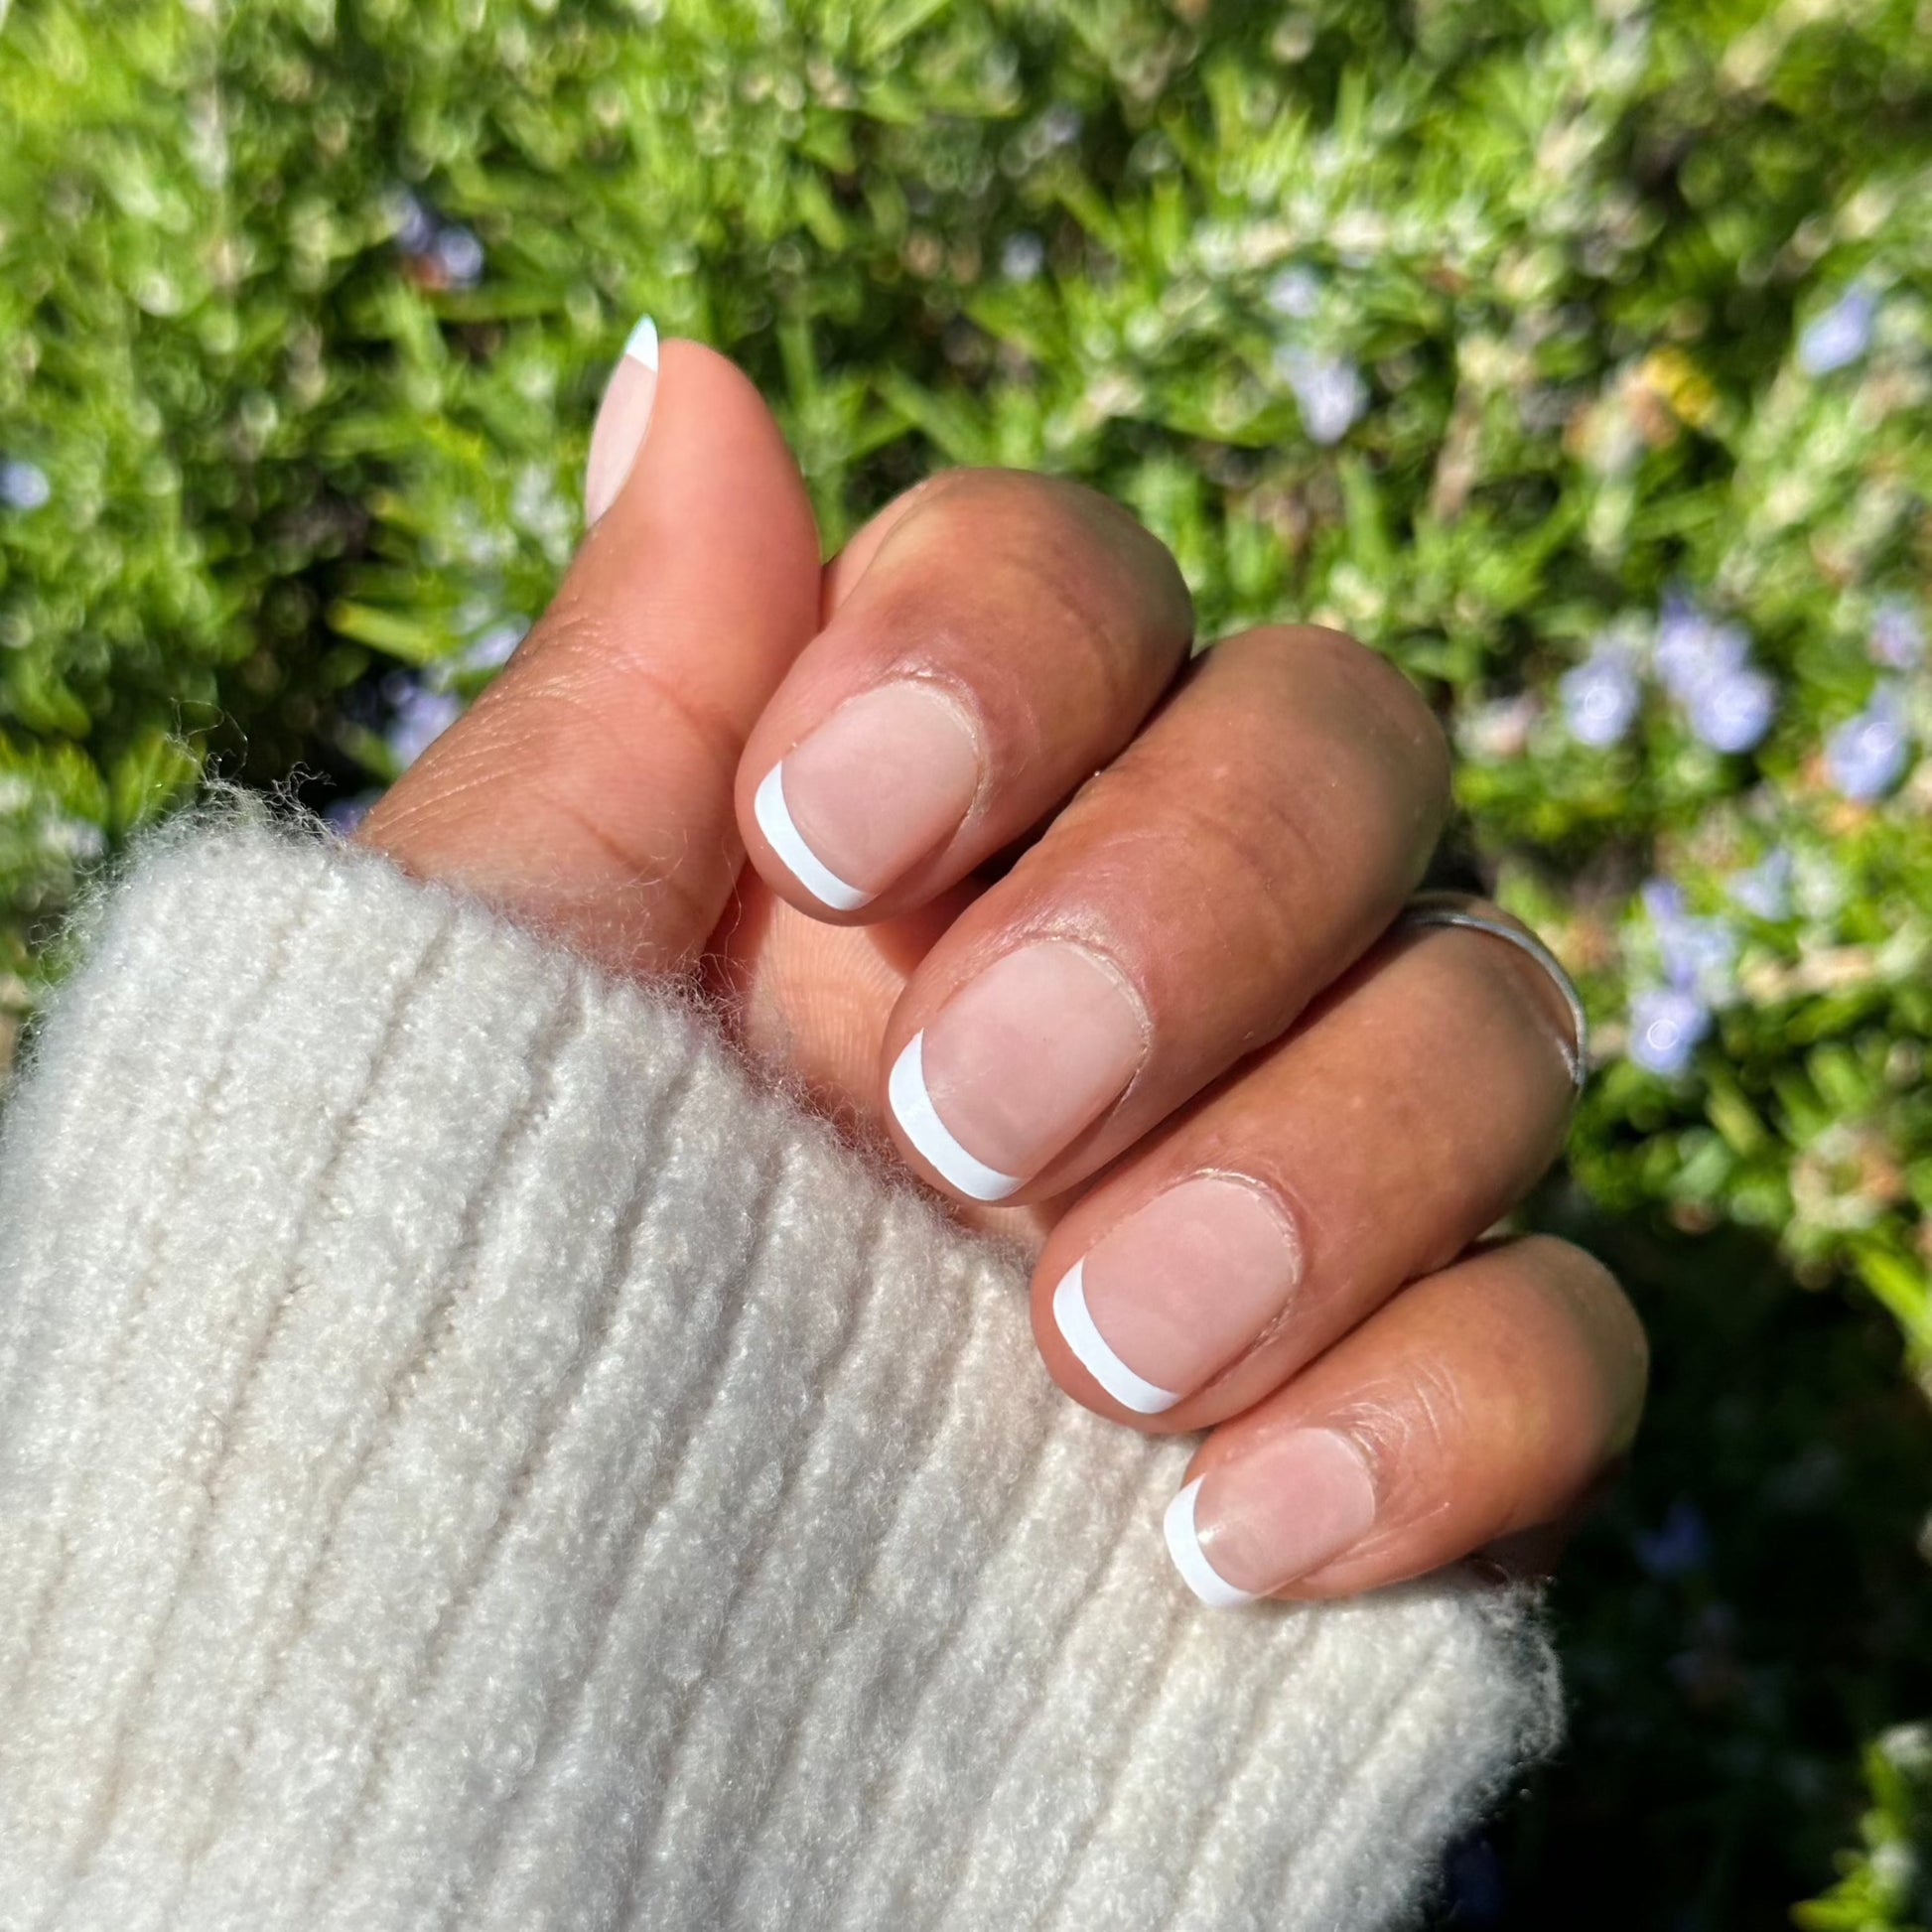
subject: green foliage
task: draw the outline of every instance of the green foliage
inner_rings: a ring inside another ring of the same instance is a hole
[[[1932,1737],[1921,1724],[1896,1727],[1879,1737],[1866,1752],[1865,1775],[1873,1806],[1862,1822],[1862,1849],[1843,1860],[1844,1875],[1828,1896],[1799,1908],[1795,1918],[1804,1932],[1890,1932],[1891,1928],[1923,1928],[1932,1921],[1932,1877],[1925,1869],[1925,1848],[1932,1843]]]
[[[0,999],[23,1011],[45,966],[33,940],[86,863],[190,789],[204,760],[260,782],[306,765],[318,797],[380,785],[544,602],[579,533],[577,483],[600,382],[637,312],[729,350],[771,394],[804,464],[828,543],[935,463],[1006,463],[1075,474],[1129,502],[1181,558],[1206,636],[1284,617],[1340,623],[1386,650],[1431,692],[1459,748],[1471,845],[1505,900],[1539,921],[1584,981],[1605,1064],[1579,1123],[1576,1171],[1603,1206],[1762,1240],[1807,1284],[1851,1280],[1891,1313],[1920,1372],[1932,1369],[1932,1112],[1923,1067],[1932,1019],[1932,687],[1899,637],[1924,621],[1932,490],[1932,41],[1919,0],[1437,0],[1168,7],[1146,0],[0,0]],[[1885,740],[1856,766],[1833,734],[1862,717]],[[1705,668],[1691,678],[1671,655],[1689,627]]]
[[[1530,1789],[1493,1844],[1508,1883],[1510,1932],[1732,1931],[1785,1924],[1792,1901],[1823,1889],[1868,1799],[1860,1776],[1859,1752],[1902,1718],[1932,1712],[1932,1626],[1925,1615],[1926,1470],[1932,1463],[1932,1413],[1898,1369],[1897,1331],[1881,1309],[1797,1290],[1763,1239],[1728,1227],[1694,1241],[1587,1206],[1571,1184],[1554,1188],[1538,1219],[1591,1249],[1643,1296],[1657,1366],[1652,1401],[1632,1464],[1566,1553],[1552,1593],[1574,1714],[1567,1751]],[[1897,1814],[1921,1860],[1932,1856],[1926,1817]],[[1899,1932],[1915,1920],[1871,1921]]]

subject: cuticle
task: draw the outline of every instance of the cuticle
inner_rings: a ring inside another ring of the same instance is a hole
[[[1302,1418],[1292,1425],[1293,1429],[1321,1431],[1339,1439],[1358,1459],[1367,1475],[1375,1501],[1375,1515],[1358,1548],[1382,1530],[1384,1513],[1392,1489],[1387,1468],[1392,1447],[1381,1440],[1373,1426],[1362,1427],[1357,1405],[1351,1405],[1317,1418]]]

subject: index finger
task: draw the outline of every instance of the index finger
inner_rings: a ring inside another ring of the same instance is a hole
[[[754,864],[772,889],[815,916],[883,918],[926,901],[1033,828],[1131,738],[1172,680],[1192,638],[1191,600],[1173,558],[1129,512],[1092,490],[1061,479],[992,470],[950,472],[910,492],[870,524],[827,576],[828,621],[788,674],[749,742],[738,784],[742,824]]]

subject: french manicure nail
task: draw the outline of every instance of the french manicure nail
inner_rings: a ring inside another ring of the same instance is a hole
[[[1255,1592],[1235,1587],[1224,1580],[1207,1562],[1200,1545],[1196,1514],[1203,1478],[1196,1478],[1185,1484],[1171,1501],[1164,1517],[1164,1532],[1170,1555],[1184,1581],[1200,1600],[1214,1608],[1230,1608],[1255,1600]]]
[[[1302,1256],[1293,1228],[1256,1185],[1235,1176],[1206,1173],[1172,1186],[1117,1224],[1061,1278],[1051,1304],[1056,1324],[1075,1356],[1107,1393],[1135,1413],[1151,1415],[1170,1409],[1238,1357],[1283,1311],[1300,1281]]]
[[[630,474],[648,428],[657,385],[660,345],[654,323],[647,315],[637,322],[606,389],[594,426],[586,472],[585,496],[587,519],[594,526],[608,510]]]
[[[1367,1534],[1378,1511],[1374,1484],[1364,1456],[1347,1438],[1332,1430],[1303,1427],[1267,1439],[1184,1485],[1169,1505],[1163,1525],[1170,1554],[1181,1576],[1201,1600],[1215,1607],[1230,1607],[1287,1586],[1335,1560]]]
[[[844,702],[764,776],[754,799],[759,826],[788,870],[823,904],[843,912],[864,906],[957,831],[971,806],[980,781],[980,752],[970,724],[949,696],[920,680],[899,680]]]
[[[1083,945],[1045,940],[1009,953],[956,993],[900,1053],[889,1081],[889,1103],[907,1140],[956,1191],[983,1202],[1002,1199],[1019,1189],[1126,1090],[1146,1053],[1148,1030],[1143,1008],[1118,975]]]

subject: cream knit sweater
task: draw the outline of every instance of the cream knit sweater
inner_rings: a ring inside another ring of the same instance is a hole
[[[1189,1452],[1095,1420],[1050,1387],[1031,1346],[1021,1269],[871,1169],[783,1096],[761,1089],[686,1003],[596,972],[377,860],[248,822],[201,823],[155,849],[95,916],[91,961],[58,1001],[8,1114],[0,1178],[0,1926],[9,1932],[699,1928],[1175,1928],[1370,1932],[1413,1908],[1447,1841],[1555,1730],[1555,1675],[1520,1603],[1448,1580],[1334,1607],[1205,1610],[1169,1569],[1158,1521]]]

